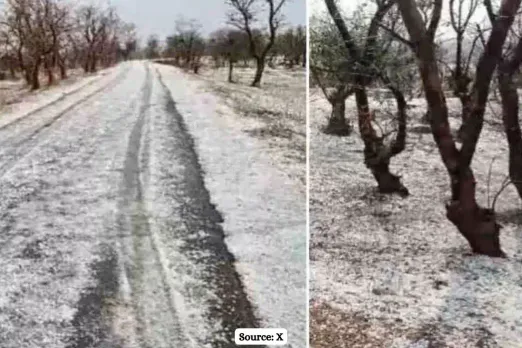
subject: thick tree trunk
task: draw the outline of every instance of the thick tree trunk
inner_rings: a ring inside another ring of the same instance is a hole
[[[253,87],[260,87],[261,83],[261,81],[265,67],[265,59],[263,58],[260,58],[256,59],[256,71],[254,79],[251,85]]]
[[[519,99],[516,87],[513,82],[512,74],[502,72],[500,68],[499,77],[499,89],[502,102],[503,124],[509,146],[509,174],[511,181],[516,188],[521,199],[522,199],[522,133],[519,120]]]
[[[372,115],[369,108],[368,98],[365,87],[357,87],[355,94],[358,112],[359,127],[361,136],[365,145],[364,151],[365,163],[366,167],[369,168],[378,184],[379,193],[397,193],[403,196],[409,195],[409,191],[401,182],[400,178],[389,171],[390,158],[394,156],[390,149],[385,146],[381,137],[377,136],[371,124],[372,119]]]
[[[500,246],[499,236],[501,227],[496,221],[496,217],[494,211],[480,207],[477,203],[475,198],[476,194],[475,189],[476,183],[472,172],[469,167],[459,175],[452,175],[452,196],[452,201],[446,206],[447,214],[447,218],[456,226],[459,231],[466,239],[470,245],[473,252],[493,257],[505,257]]]
[[[352,128],[346,120],[345,113],[346,109],[345,102],[346,96],[338,94],[329,100],[332,106],[332,112],[327,126],[325,127],[324,132],[326,134],[341,136],[348,136],[352,133]]]
[[[427,36],[424,23],[421,15],[414,0],[404,0],[398,2],[400,12],[412,41],[416,43],[415,50],[418,60],[419,69],[425,92],[426,99],[430,110],[432,132],[442,158],[451,179],[452,196],[451,201],[446,207],[447,211],[447,217],[467,240],[475,253],[498,257],[505,256],[500,247],[499,238],[500,226],[496,221],[495,213],[488,209],[481,208],[476,202],[475,179],[470,166],[482,128],[484,112],[491,80],[500,58],[507,33],[513,22],[514,16],[520,5],[520,0],[504,0],[499,11],[498,19],[494,24],[484,52],[479,61],[476,71],[475,81],[472,92],[471,112],[463,130],[463,146],[458,150],[450,130],[447,105],[443,92],[441,79],[437,63],[433,39]]]

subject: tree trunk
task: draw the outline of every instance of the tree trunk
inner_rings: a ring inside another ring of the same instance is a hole
[[[506,257],[500,247],[499,235],[501,226],[497,223],[495,214],[492,210],[483,208],[478,205],[475,198],[476,194],[475,189],[476,184],[472,170],[469,168],[463,171],[461,175],[452,175],[452,188],[453,194],[452,200],[446,207],[447,212],[446,216],[457,228],[461,234],[465,237],[471,247],[473,252],[493,257]]]
[[[522,199],[522,133],[519,121],[519,99],[516,87],[513,82],[512,74],[508,74],[502,73],[502,69],[499,69],[499,88],[502,104],[502,111],[504,128],[509,146],[509,173],[511,181],[516,188],[521,199]]]
[[[253,87],[260,87],[261,83],[262,76],[265,68],[265,62],[264,58],[260,58],[256,59],[256,71],[254,79],[251,85]]]
[[[229,60],[229,64],[228,81],[229,83],[233,83],[233,67],[234,63],[232,59]]]
[[[418,64],[427,102],[430,110],[432,132],[443,161],[451,180],[452,197],[450,203],[446,205],[448,219],[457,227],[459,231],[467,240],[475,253],[498,257],[505,256],[500,247],[499,238],[500,226],[496,221],[494,211],[479,207],[476,201],[475,180],[471,167],[471,163],[482,128],[484,113],[492,77],[502,55],[502,49],[508,32],[512,25],[515,14],[520,6],[521,0],[503,0],[497,16],[493,24],[489,38],[484,51],[479,60],[475,74],[475,81],[470,95],[472,96],[471,109],[463,130],[463,143],[461,149],[457,149],[456,145],[450,130],[447,105],[443,92],[442,83],[437,62],[433,37],[427,35],[423,19],[414,0],[404,0],[398,2],[400,12],[411,39],[416,44],[414,50],[418,60]]]
[[[47,74],[48,84],[50,86],[54,84],[54,75],[51,64],[50,63],[48,58],[46,57],[44,60],[44,67]]]
[[[90,67],[89,68],[89,72],[91,73],[95,73],[97,69],[97,61],[96,57],[93,57],[91,61]]]
[[[60,76],[62,80],[67,79],[67,70],[65,64],[65,62],[61,61],[60,60],[59,64]]]
[[[31,89],[33,90],[37,90],[40,88],[39,73],[39,72],[41,61],[40,59],[37,59],[32,68],[31,75]]]
[[[341,136],[349,136],[352,131],[352,127],[348,124],[346,120],[345,113],[346,109],[345,102],[346,96],[338,94],[336,96],[332,97],[329,101],[332,106],[332,112],[327,126],[325,127],[324,132],[325,134]]]
[[[16,72],[14,67],[14,63],[11,61],[9,65],[10,75],[12,79],[15,79],[16,77]]]
[[[462,141],[463,141],[464,131],[464,127],[465,123],[468,119],[471,112],[471,102],[472,102],[470,94],[466,93],[467,94],[460,94],[459,97],[461,103],[462,121],[461,125],[458,130],[457,135],[457,140]]]
[[[24,77],[26,82],[28,85],[32,85],[32,77],[31,70],[27,67],[25,67],[24,73]]]
[[[372,119],[372,115],[369,108],[368,97],[365,87],[359,86],[356,90],[355,94],[358,112],[359,126],[361,136],[365,145],[364,151],[365,163],[366,167],[369,168],[378,184],[379,193],[397,193],[403,196],[409,196],[409,191],[401,182],[400,178],[389,171],[390,160],[393,155],[390,149],[385,146],[381,137],[377,136],[371,124]]]

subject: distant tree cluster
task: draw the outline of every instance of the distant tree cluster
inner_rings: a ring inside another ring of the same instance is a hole
[[[49,85],[55,82],[55,73],[59,72],[60,79],[66,78],[68,69],[81,66],[88,73],[94,72],[101,66],[106,67],[122,59],[128,59],[137,48],[137,43],[134,26],[123,22],[118,16],[114,8],[104,8],[91,5],[78,7],[56,0],[6,0],[0,19],[0,69],[8,71],[13,78],[20,72],[33,90],[40,88],[40,73],[44,71]]]
[[[225,0],[230,9],[228,16],[229,27],[218,29],[207,38],[202,35],[200,25],[194,20],[177,19],[176,24],[176,30],[174,34],[166,38],[164,48],[160,49],[158,39],[154,36],[150,36],[145,53],[146,57],[150,59],[162,58],[170,63],[197,73],[202,65],[203,59],[207,57],[211,59],[215,68],[228,67],[228,82],[234,82],[234,67],[239,63],[246,67],[254,60],[256,69],[254,78],[251,85],[259,88],[266,65],[267,66],[283,65],[291,69],[297,66],[306,67],[306,30],[304,26],[288,27],[283,31],[283,19],[282,10],[288,0]],[[260,23],[265,15],[266,27]]]

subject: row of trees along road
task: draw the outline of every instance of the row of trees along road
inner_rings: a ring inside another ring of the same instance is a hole
[[[229,9],[228,20],[229,26],[215,31],[206,39],[201,32],[201,25],[195,20],[178,19],[175,24],[176,29],[174,34],[166,38],[163,50],[159,38],[153,35],[147,41],[145,52],[146,57],[150,59],[162,58],[167,59],[174,64],[197,73],[201,67],[203,58],[208,56],[212,58],[215,67],[229,66],[228,82],[234,82],[233,74],[234,66],[241,62],[246,66],[251,62],[255,62],[255,74],[251,85],[259,88],[266,65],[276,66],[279,59],[283,58],[283,64],[289,68],[297,66],[306,67],[306,30],[303,26],[289,27],[283,27],[284,17],[282,13],[286,0],[226,0]]]
[[[428,123],[450,180],[451,199],[446,206],[446,216],[466,239],[474,252],[491,256],[504,256],[499,243],[500,226],[497,220],[494,207],[482,207],[476,201],[476,181],[471,165],[482,130],[487,104],[492,102],[500,104],[506,138],[509,144],[509,179],[502,188],[513,183],[522,199],[522,133],[520,128],[517,78],[522,59],[522,19],[520,9],[521,0],[503,0],[498,5],[489,0],[440,0],[426,1],[404,0],[370,0],[361,2],[346,21],[336,0],[323,0],[328,11],[326,16],[311,18],[311,74],[315,83],[323,92],[332,107],[329,123],[324,129],[326,133],[339,136],[351,135],[351,125],[345,116],[345,102],[348,97],[355,95],[359,132],[364,143],[364,162],[375,178],[382,193],[398,193],[407,197],[408,191],[398,176],[390,173],[389,166],[391,159],[404,150],[407,137],[407,96],[424,95],[427,105],[424,121]],[[375,129],[376,113],[370,108],[368,88],[386,88],[396,101],[397,108],[396,119],[397,126],[394,134],[382,134]],[[454,136],[450,130],[447,100],[448,92],[461,102],[461,127]],[[444,5],[448,7],[449,19],[443,16]],[[476,15],[481,7],[487,18]]]
[[[95,72],[100,66],[107,67],[123,59],[127,59],[136,51],[137,45],[134,25],[121,21],[113,7],[77,6],[58,0],[6,0],[3,6],[3,12],[0,18],[0,68],[5,68],[13,78],[20,72],[33,90],[40,88],[40,71],[44,70],[49,84],[53,84],[55,79],[55,71],[59,71],[59,75],[62,79],[66,78],[68,69],[81,66],[87,73]]]

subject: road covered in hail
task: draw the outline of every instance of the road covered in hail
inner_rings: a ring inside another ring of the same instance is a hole
[[[203,347],[234,347],[233,336],[236,328],[289,326],[289,347],[300,348],[305,346],[305,246],[304,209],[301,223],[290,222],[295,230],[300,228],[302,237],[294,254],[287,249],[273,250],[281,280],[258,273],[255,282],[244,280],[241,269],[256,269],[264,260],[253,260],[232,254],[227,244],[227,231],[224,222],[235,213],[229,205],[223,213],[205,184],[206,176],[195,141],[169,90],[170,81],[159,72],[164,68],[151,63],[133,62],[120,65],[94,82],[21,115],[1,115],[0,123],[0,347],[5,348],[33,348],[120,347],[124,348]],[[265,318],[271,307],[283,300],[288,301],[292,316],[279,309],[280,318]],[[279,227],[276,220],[263,236],[270,238],[271,231],[289,231],[289,221],[283,220]],[[284,272],[294,272],[295,267],[302,267],[301,282],[290,283]],[[272,289],[265,298],[256,291],[267,287]],[[272,266],[270,252],[264,252],[262,257]],[[253,241],[244,238],[245,247],[252,248]],[[268,268],[267,275],[278,274]],[[223,181],[222,187],[235,184]]]

